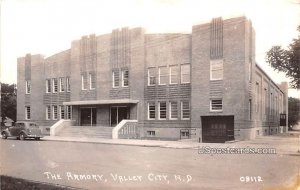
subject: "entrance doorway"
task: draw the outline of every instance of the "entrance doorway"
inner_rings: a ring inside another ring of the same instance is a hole
[[[112,106],[111,109],[110,115],[110,119],[111,123],[110,123],[113,128],[115,126],[124,119],[129,119],[130,117],[130,112],[129,107],[125,106]]]
[[[81,113],[81,118],[80,116],[81,120],[80,125],[83,126],[94,126],[96,125],[96,121],[97,113],[96,108],[82,108],[80,109]]]
[[[225,141],[229,141],[234,140],[234,116],[202,116],[202,142],[213,143],[225,143]]]

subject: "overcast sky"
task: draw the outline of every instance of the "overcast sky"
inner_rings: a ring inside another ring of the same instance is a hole
[[[26,53],[37,54],[42,54],[47,57],[51,55],[70,48],[72,40],[80,39],[84,35],[94,33],[98,35],[110,33],[112,29],[126,26],[133,27],[140,26],[145,28],[147,33],[179,32],[190,33],[193,25],[210,21],[214,17],[222,16],[226,18],[234,16],[245,15],[252,20],[256,33],[256,61],[269,75],[277,83],[288,80],[283,73],[279,74],[271,69],[265,62],[265,52],[274,45],[281,45],[285,48],[297,35],[297,26],[300,25],[300,0],[1,0],[1,82],[10,83],[16,83],[17,77],[17,57],[23,57]],[[300,98],[300,92],[295,90],[289,90],[289,96]]]

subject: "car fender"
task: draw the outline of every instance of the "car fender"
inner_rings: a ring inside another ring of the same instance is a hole
[[[8,129],[7,127],[6,129],[1,131],[1,135],[4,131],[7,135],[8,136],[12,136],[9,130]]]
[[[25,136],[25,137],[28,136],[28,132],[27,134],[26,130],[21,130],[19,134],[19,135],[23,133]]]

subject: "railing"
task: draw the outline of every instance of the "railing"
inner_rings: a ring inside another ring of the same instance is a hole
[[[62,119],[60,120],[50,127],[50,136],[54,136],[58,134],[62,129],[62,128],[74,125],[75,123],[75,121],[73,120],[66,120]]]
[[[117,126],[113,128],[112,133],[112,138],[115,139],[127,139],[138,138],[139,136],[137,124],[138,121],[136,120],[122,120]]]

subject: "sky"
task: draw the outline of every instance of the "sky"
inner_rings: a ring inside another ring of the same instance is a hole
[[[99,35],[112,32],[112,29],[128,26],[131,27],[141,27],[145,28],[147,33],[160,33],[171,32],[190,33],[193,25],[209,22],[212,18],[221,16],[225,18],[244,15],[248,17],[252,22],[256,33],[256,61],[271,78],[277,83],[290,80],[283,74],[273,71],[265,61],[266,52],[274,45],[280,45],[285,48],[291,43],[293,38],[297,38],[297,26],[300,25],[300,0],[0,0],[1,4],[0,29],[0,37],[1,49],[0,59],[1,63],[0,68],[0,81],[6,83],[16,83],[17,79],[17,58],[25,56],[27,53],[36,54],[41,54],[47,57],[64,50],[69,49],[73,40],[80,39],[82,35],[94,34]],[[300,91],[289,89],[289,96],[293,97],[300,98]]]

